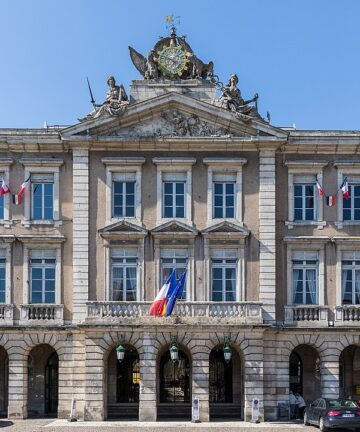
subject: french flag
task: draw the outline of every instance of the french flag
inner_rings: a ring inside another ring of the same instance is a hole
[[[177,286],[176,275],[176,270],[174,269],[171,274],[158,293],[154,301],[150,307],[149,311],[151,315],[159,317],[166,315],[166,304],[167,300]]]
[[[319,196],[323,196],[324,195],[324,191],[322,187],[318,181],[319,180],[316,180],[316,184]]]
[[[186,280],[186,270],[181,276],[175,288],[172,293],[169,292],[168,298],[166,302],[166,316],[170,316],[171,315],[175,305],[177,299],[180,299],[182,296]]]
[[[2,182],[0,190],[0,196],[10,193],[10,189],[6,182],[5,182],[4,178],[2,178]]]
[[[27,179],[23,182],[19,190],[17,195],[20,201],[21,201],[21,197],[24,193],[28,186],[30,182],[30,179],[31,175],[29,175]]]
[[[347,177],[345,177],[340,187],[341,191],[342,190],[345,200],[348,200],[349,198],[349,187]]]

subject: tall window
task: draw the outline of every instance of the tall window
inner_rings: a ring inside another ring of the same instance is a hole
[[[56,295],[55,297],[56,276],[56,270],[55,272],[56,264],[55,254],[51,251],[32,251],[30,259],[30,282],[31,286],[30,295],[30,303],[55,303]]]
[[[4,195],[1,195],[0,198],[0,220],[3,220],[4,218]]]
[[[349,184],[349,198],[347,199],[343,198],[343,221],[360,221],[360,184]]]
[[[299,251],[293,253],[292,268],[293,298],[293,304],[318,304],[319,300],[318,289],[318,268],[319,264],[318,257],[318,252],[305,252]]]
[[[313,184],[294,184],[294,220],[300,221],[303,220],[316,220],[316,186]]]
[[[342,304],[360,304],[360,252],[344,252],[343,256],[342,265]]]
[[[176,270],[176,275],[177,281],[181,276],[187,269],[188,257],[188,251],[185,249],[161,249],[161,278],[162,284],[165,283],[168,278],[174,269]],[[187,291],[185,283],[181,299],[187,299]]]
[[[112,217],[116,218],[131,217],[135,217],[135,181],[113,181],[113,194],[112,201],[113,205],[112,212]]]
[[[213,182],[213,218],[235,218],[235,182]]]
[[[162,218],[185,218],[185,200],[186,178],[186,173],[163,173],[162,178]]]
[[[54,217],[54,178],[52,174],[33,174],[31,178],[32,216],[32,220],[52,220]]]
[[[136,249],[125,249],[121,250],[112,250],[111,261],[111,301],[136,301],[137,297],[137,267],[138,261]]]
[[[0,256],[0,303],[5,303],[6,301],[6,259]]]
[[[236,291],[237,269],[237,254],[235,250],[231,250],[223,249],[225,250],[214,251],[212,252],[211,265],[211,271],[212,301],[236,301]]]

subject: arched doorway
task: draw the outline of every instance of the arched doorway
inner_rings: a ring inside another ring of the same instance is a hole
[[[222,347],[216,347],[211,352],[209,358],[209,392],[210,414],[210,419],[236,419],[241,420],[243,417],[242,397],[243,393],[242,388],[242,369],[241,360],[239,354],[233,348],[230,362],[226,362],[224,358],[224,353]]]
[[[57,417],[58,405],[58,376],[59,362],[57,352],[50,346],[45,344],[41,344],[32,349],[28,358],[28,417]]]
[[[358,400],[360,399],[359,389],[360,383],[360,347],[355,345],[350,345],[343,350],[340,356],[339,361],[339,395],[342,397],[346,397],[350,395],[355,399]]]
[[[312,402],[321,396],[321,368],[319,355],[315,349],[308,345],[300,345],[294,349],[290,355],[289,362],[289,390],[293,391],[294,394],[299,393],[304,399],[307,404]]]
[[[160,356],[159,363],[159,385],[157,415],[157,419],[179,419],[186,420],[191,419],[191,374],[190,361],[188,355],[181,349],[178,350],[178,361],[171,361],[169,348]]]
[[[0,417],[3,418],[7,417],[8,405],[8,356],[6,350],[2,347],[0,347]]]
[[[116,349],[113,349],[108,356],[107,365],[107,419],[130,419],[137,420],[139,416],[139,397],[140,375],[140,368],[139,355],[136,349],[131,346],[126,345],[124,359],[121,361],[117,360]]]

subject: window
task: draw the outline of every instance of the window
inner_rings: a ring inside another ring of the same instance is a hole
[[[300,184],[294,183],[294,221],[307,221],[316,220],[316,200],[315,198],[317,193],[315,184]]]
[[[33,174],[31,178],[31,190],[32,212],[32,220],[52,220],[54,217],[54,179],[52,174],[45,174],[43,175]]]
[[[176,270],[176,277],[178,281],[183,273],[187,270],[188,260],[188,251],[185,249],[162,249],[160,254],[161,258],[161,285],[163,285],[166,281],[174,269]],[[186,284],[185,284],[182,295],[181,299],[187,299],[187,295]]]
[[[349,195],[348,199],[343,198],[343,221],[360,221],[360,184],[349,184],[348,191],[349,189]]]
[[[6,259],[0,256],[0,303],[6,303]]]
[[[235,250],[226,250],[213,251],[211,261],[211,284],[212,290],[211,301],[236,301],[237,268],[237,257],[236,259],[237,251]]]
[[[4,218],[4,206],[5,208],[4,197],[6,196],[2,195],[0,197],[0,220],[3,220]],[[1,182],[1,178],[0,180]]]
[[[344,252],[342,259],[342,304],[360,304],[360,252]]]
[[[235,182],[213,182],[213,218],[235,218]]]
[[[163,218],[184,218],[185,212],[185,181],[172,182],[164,181],[163,184]]]
[[[56,260],[55,251],[32,251],[30,258],[30,303],[41,303],[52,304],[56,302]]]
[[[122,250],[112,250],[111,255],[111,301],[136,301],[137,297],[137,266],[138,264],[137,249],[126,249]]]
[[[113,181],[113,196],[112,201],[113,205],[112,216],[114,218],[135,217],[135,181]]]
[[[299,252],[293,252],[292,267],[293,300],[293,305],[300,304],[319,304],[318,287],[318,267],[319,265],[318,252]]]

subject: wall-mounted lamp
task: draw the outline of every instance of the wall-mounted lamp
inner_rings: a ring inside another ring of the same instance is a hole
[[[223,349],[224,359],[226,363],[229,363],[231,361],[232,353],[232,349],[230,345],[230,337],[227,337],[225,340],[224,348]]]
[[[120,363],[124,360],[125,352],[125,347],[124,349],[123,345],[119,344],[116,349],[116,353],[117,359]]]

